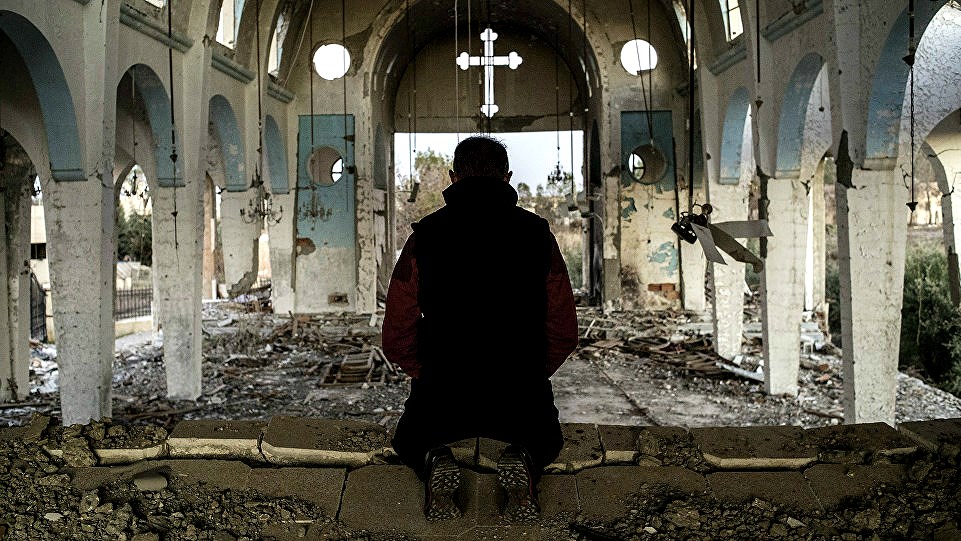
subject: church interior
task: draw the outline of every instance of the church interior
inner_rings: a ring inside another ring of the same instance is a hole
[[[912,236],[922,214],[937,247],[950,311],[961,305],[960,224],[953,221],[954,181],[961,172],[961,7],[953,0],[0,0],[0,114],[0,329],[0,417],[12,419],[0,440],[0,539],[745,539],[961,539],[961,399],[917,382],[901,371]],[[378,346],[388,284],[417,198],[432,197],[415,140],[443,134],[455,141],[478,133],[500,138],[540,134],[537,145],[507,144],[513,169],[538,160],[550,164],[537,178],[519,178],[528,191],[546,176],[577,242],[567,264],[575,277],[581,346],[555,380],[566,445],[541,482],[542,517],[533,524],[504,523],[491,474],[498,442],[466,440],[453,454],[470,471],[463,516],[448,524],[425,523],[417,478],[397,462],[388,442],[410,382]],[[149,276],[141,281],[150,298],[140,333],[148,342],[120,353],[121,284],[138,268],[118,252],[127,199],[149,206]],[[45,370],[56,370],[56,403],[39,409],[36,379]],[[958,332],[922,303],[914,316]],[[661,360],[655,369],[629,368],[638,358]],[[38,287],[43,340],[35,337]],[[835,291],[825,286],[833,264]]]

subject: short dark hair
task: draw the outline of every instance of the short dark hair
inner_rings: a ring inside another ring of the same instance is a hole
[[[488,177],[502,177],[509,172],[509,163],[506,146],[500,141],[488,136],[472,136],[461,141],[457,146],[454,154],[453,169],[456,174],[461,177],[483,176]]]

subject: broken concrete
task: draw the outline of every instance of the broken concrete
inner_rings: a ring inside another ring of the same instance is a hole
[[[353,421],[324,420],[287,417],[273,417],[264,432],[261,449],[268,462],[282,465],[307,464],[354,467],[367,465],[377,453],[381,453],[387,444],[387,434],[384,428],[376,424]]]
[[[793,512],[812,513],[821,510],[818,501],[801,472],[720,472],[708,474],[706,478],[714,497],[721,501],[729,501],[746,503],[758,500],[775,504]]]
[[[546,467],[545,471],[555,473],[572,473],[587,468],[599,465],[603,462],[604,455],[596,426],[592,424],[577,423],[575,424],[565,424],[561,426],[565,444],[554,462]]]
[[[888,461],[894,458],[910,454],[917,450],[917,443],[884,423],[870,423],[853,425],[838,425],[807,430],[807,437],[818,446],[818,460],[822,462],[849,464],[864,464],[879,461]]]
[[[705,460],[717,468],[729,470],[756,469],[774,470],[779,469],[800,469],[813,463],[818,457],[817,449],[809,443],[801,427],[736,427],[722,428],[718,427],[696,428],[691,430],[692,437],[702,453]]]
[[[181,421],[174,429],[168,439],[169,455],[175,458],[228,458],[246,460],[265,460],[260,450],[260,438],[268,423],[261,421],[228,421],[214,420],[208,421],[199,420],[195,421]]]
[[[913,438],[929,451],[936,452],[948,459],[954,461],[961,453],[961,419],[945,419],[939,420],[911,422],[899,424],[898,429],[901,433]]]

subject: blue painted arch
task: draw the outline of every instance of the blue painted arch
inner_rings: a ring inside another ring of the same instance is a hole
[[[741,172],[741,157],[744,133],[744,128],[750,104],[747,90],[743,86],[733,93],[728,102],[723,128],[721,146],[721,155],[719,184],[732,185],[738,184]]]
[[[84,169],[77,118],[71,93],[60,63],[48,40],[28,19],[12,11],[0,10],[0,28],[14,44],[28,69],[40,105],[46,137],[52,177],[58,181],[83,181],[87,178]]]
[[[782,99],[778,133],[776,176],[788,176],[801,170],[801,154],[804,137],[805,120],[813,87],[824,65],[823,58],[816,53],[809,53],[800,60],[789,80]]]
[[[905,105],[905,92],[908,81],[909,67],[902,59],[907,53],[907,45],[909,29],[909,14],[906,8],[891,27],[874,70],[867,116],[865,150],[867,159],[890,160],[892,168],[898,155],[898,146],[902,112]],[[925,29],[944,2],[915,2],[916,37],[919,40]]]
[[[275,119],[270,114],[265,117],[264,132],[264,143],[266,155],[266,160],[270,179],[271,193],[276,194],[285,194],[289,192],[289,179],[286,158],[286,147]]]
[[[171,110],[169,96],[163,83],[157,74],[149,67],[143,64],[133,65],[129,70],[136,84],[136,91],[143,101],[153,140],[153,153],[156,163],[157,184],[162,187],[185,186],[182,171],[182,160],[177,160],[176,165],[170,157],[174,150],[172,138]]]
[[[245,164],[245,149],[243,140],[233,108],[224,96],[218,94],[212,97],[209,104],[209,117],[215,133],[219,141],[223,160],[227,191],[234,192],[246,191],[248,187]]]

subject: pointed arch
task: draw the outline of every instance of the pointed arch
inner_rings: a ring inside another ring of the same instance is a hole
[[[746,88],[742,87],[736,90],[729,99],[723,127],[721,146],[721,158],[719,184],[736,185],[739,181],[741,174],[741,157],[743,142],[745,121],[747,117],[749,106],[749,96]]]
[[[276,194],[285,194],[289,192],[289,179],[286,158],[286,146],[275,119],[270,115],[266,115],[264,126],[264,141],[268,174],[270,179],[271,193]]]
[[[801,153],[803,144],[805,121],[813,87],[824,65],[824,59],[817,53],[809,53],[800,60],[790,78],[782,98],[779,124],[776,163],[776,177],[798,175],[801,168]]]
[[[234,109],[223,95],[217,94],[210,99],[209,108],[209,118],[214,133],[219,140],[226,179],[226,189],[231,192],[244,191],[248,188],[248,183],[245,177],[245,148]]]
[[[153,140],[152,148],[155,161],[157,182],[160,187],[184,186],[183,175],[179,173],[180,162],[175,163],[171,158],[173,151],[170,100],[164,84],[154,70],[145,64],[136,64],[127,71],[133,76],[136,86],[136,91],[143,101],[144,107],[150,127]]]
[[[72,96],[61,65],[48,40],[28,19],[12,11],[0,10],[0,28],[15,45],[30,74],[40,105],[46,137],[52,177],[58,181],[83,181],[87,179],[83,163],[77,117]]]

